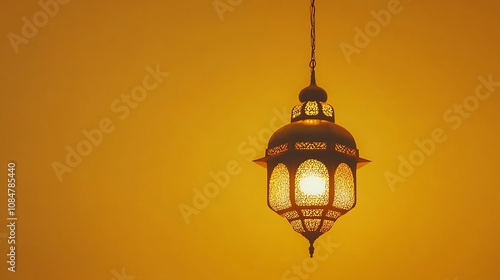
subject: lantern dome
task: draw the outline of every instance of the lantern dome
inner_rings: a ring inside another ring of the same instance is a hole
[[[351,155],[357,155],[356,148],[356,143],[350,132],[341,126],[329,121],[313,119],[308,119],[301,121],[295,121],[280,128],[272,135],[268,143],[268,150],[286,143],[290,143],[294,145],[301,142],[308,142],[312,143],[323,142],[327,144],[336,144],[348,147],[352,150]]]

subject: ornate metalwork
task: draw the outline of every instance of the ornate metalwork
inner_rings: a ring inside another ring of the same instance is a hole
[[[278,154],[284,152],[288,150],[288,143],[284,143],[276,147],[271,148],[267,150],[267,155],[270,156]]]
[[[333,227],[334,223],[334,221],[330,220],[323,220],[323,224],[320,230],[320,232],[324,233],[328,231]]]
[[[324,210],[322,209],[302,209],[301,211],[303,215],[303,216],[308,217],[320,217],[323,213]]]
[[[296,105],[292,110],[292,119],[294,119],[300,116],[301,115],[301,111],[303,106],[303,103]]]
[[[331,105],[324,103],[322,105],[322,110],[324,115],[329,117],[333,117],[333,107]]]
[[[354,181],[353,174],[349,166],[345,163],[340,163],[336,169],[334,176],[334,191],[335,195],[333,203],[334,207],[346,210],[350,210],[354,206],[355,200],[355,185]]]
[[[299,142],[295,143],[295,149],[298,150],[326,150],[327,148],[327,143],[325,142]]]
[[[321,222],[321,219],[304,219],[304,223],[308,231],[312,232],[317,230]]]
[[[273,170],[269,180],[269,204],[273,210],[277,211],[289,208],[291,207],[290,194],[290,177],[288,169],[283,163],[279,163]]]
[[[329,196],[329,173],[325,164],[318,160],[314,159],[309,159],[300,164],[295,174],[295,202],[297,206],[323,206],[328,204]]]
[[[315,101],[308,101],[306,104],[305,111],[306,115],[311,116],[315,116],[319,114],[319,110],[318,103]]]
[[[297,212],[298,211],[290,211],[285,213],[284,214],[285,218],[290,221],[291,220],[299,218],[299,216]]]
[[[328,210],[327,214],[325,215],[329,218],[337,219],[338,218],[342,215],[340,212],[332,210]]]
[[[341,144],[335,144],[335,148],[334,146],[335,151],[346,154],[352,156],[358,156],[358,153],[356,149],[345,146]]]
[[[290,223],[295,231],[299,233],[304,233],[305,231],[305,229],[304,228],[301,220],[292,220],[294,221],[290,221]]]

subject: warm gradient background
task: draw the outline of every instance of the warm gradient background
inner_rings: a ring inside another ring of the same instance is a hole
[[[0,51],[2,98],[0,104],[0,177],[6,178],[7,161],[17,161],[18,195],[18,265],[16,274],[7,272],[6,256],[6,182],[0,184],[0,279],[102,280],[117,279],[124,267],[129,280],[190,279],[302,279],[296,275],[283,278],[287,270],[307,259],[307,241],[292,230],[288,223],[266,207],[266,171],[249,160],[264,154],[264,144],[277,111],[289,110],[298,100],[297,93],[309,83],[309,0],[245,0],[219,18],[211,0],[181,1],[70,1],[16,53],[6,37],[10,31],[20,35],[24,17],[30,18],[41,9],[36,0],[0,2]],[[342,42],[354,44],[355,27],[363,28],[373,18],[369,11],[385,9],[390,0],[350,1],[317,1],[318,83],[329,92],[329,100],[336,109],[337,123],[349,129],[357,140],[361,155],[374,161],[358,171],[358,205],[322,238],[337,244],[337,248],[306,275],[309,279],[450,279],[499,279],[500,242],[498,173],[499,163],[500,86],[455,130],[442,114],[474,93],[480,75],[500,82],[500,2],[492,0],[460,1],[401,0],[403,10],[348,63],[339,46]],[[67,145],[73,148],[85,138],[81,131],[95,129],[103,118],[111,119],[116,128],[60,183],[50,164],[65,161]],[[428,138],[434,128],[442,128],[448,137],[411,175],[391,190],[383,174],[397,171],[401,156],[407,158],[417,147],[414,140]],[[187,225],[179,210],[180,204],[192,205],[193,191],[213,181],[209,173],[222,171],[234,160],[241,170]],[[148,65],[171,74],[122,121],[110,105],[143,81]],[[258,137],[253,149],[249,137]]]

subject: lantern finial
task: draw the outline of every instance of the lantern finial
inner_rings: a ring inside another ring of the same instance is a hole
[[[313,247],[314,241],[315,240],[309,240],[310,244],[309,250],[310,258],[313,258],[314,250],[314,245]]]

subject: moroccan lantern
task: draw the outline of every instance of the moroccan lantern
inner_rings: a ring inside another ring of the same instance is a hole
[[[270,138],[265,156],[254,161],[267,168],[267,204],[273,211],[287,219],[295,231],[303,235],[310,242],[309,253],[312,258],[314,251],[313,243],[316,239],[331,229],[337,219],[349,212],[356,204],[356,169],[370,161],[360,158],[354,138],[346,129],[335,123],[334,107],[327,103],[327,92],[316,84],[315,73],[315,4],[311,0],[311,22],[312,52],[310,65],[311,71],[311,83],[299,93],[300,104],[296,105],[291,111],[291,123],[277,130]]]

